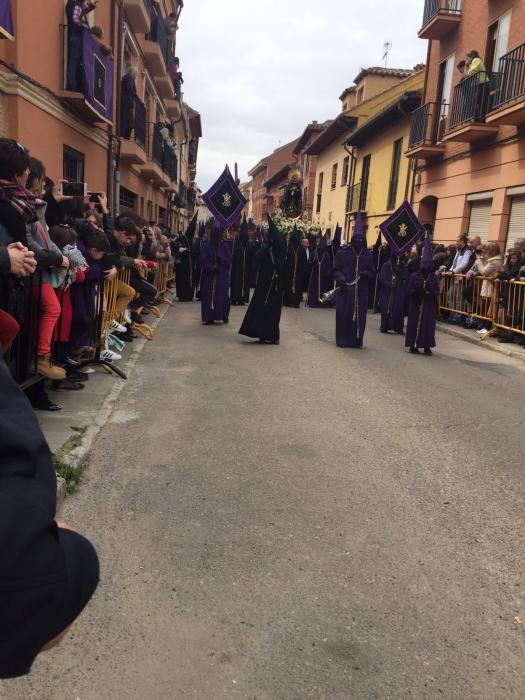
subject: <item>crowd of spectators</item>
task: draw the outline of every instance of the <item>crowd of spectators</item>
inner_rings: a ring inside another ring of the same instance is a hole
[[[100,316],[104,308],[100,303],[103,286],[113,280],[116,298],[113,317],[100,352],[101,359],[109,363],[118,363],[122,356],[117,350],[134,340],[137,328],[141,328],[157,301],[158,291],[153,283],[158,264],[171,261],[170,234],[164,225],[151,226],[132,213],[121,215],[114,221],[108,209],[107,196],[103,193],[90,193],[85,197],[66,196],[62,192],[62,182],[56,183],[46,176],[45,165],[14,140],[3,137],[0,141],[0,344],[7,361],[20,371],[20,362],[33,365],[37,375],[46,380],[35,383],[26,391],[35,409],[60,411],[60,405],[49,397],[48,391],[81,391],[93,368],[79,369],[79,363],[93,358],[100,343]],[[25,335],[15,342],[21,326]]]

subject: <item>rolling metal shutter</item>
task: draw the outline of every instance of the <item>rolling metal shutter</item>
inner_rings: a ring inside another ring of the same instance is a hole
[[[525,195],[513,196],[507,239],[505,249],[505,251],[512,247],[516,240],[521,238],[525,238]]]
[[[488,200],[475,201],[471,202],[471,211],[468,235],[471,236],[479,236],[483,242],[486,242],[489,230],[492,205],[492,199],[486,199]]]

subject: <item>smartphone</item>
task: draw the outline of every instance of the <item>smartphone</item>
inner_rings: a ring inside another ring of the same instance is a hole
[[[90,204],[91,203],[99,204],[99,197],[100,197],[102,193],[100,192],[88,192]]]
[[[85,197],[87,194],[87,183],[81,182],[61,182],[61,191],[64,196],[81,197]]]

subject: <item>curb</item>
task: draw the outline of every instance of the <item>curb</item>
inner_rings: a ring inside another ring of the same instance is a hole
[[[453,327],[450,327],[438,322],[436,328],[439,331],[478,346],[520,361],[525,363],[525,351],[517,351],[509,349],[508,347],[500,344],[488,341],[481,341],[478,337],[472,336]]]
[[[130,379],[131,372],[136,364],[145,345],[150,342],[142,336],[137,338],[133,346],[133,350],[125,363],[121,368],[129,379],[123,380],[115,375],[115,381],[97,412],[95,420],[82,435],[80,444],[65,457],[64,461],[73,469],[77,469],[88,457],[94,441],[109,419],[120,394]],[[63,479],[57,478],[57,510],[62,504],[66,496],[66,485]],[[170,307],[169,305],[160,305],[161,315],[150,324],[153,329],[157,328]]]

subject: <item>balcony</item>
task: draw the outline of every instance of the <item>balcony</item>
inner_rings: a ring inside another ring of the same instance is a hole
[[[510,125],[519,126],[525,123],[525,43],[502,57],[499,62],[498,73],[493,74],[489,106],[490,110],[486,117],[486,123],[494,125]]]
[[[178,121],[181,116],[181,107],[180,103],[175,99],[166,99],[165,102],[166,110],[168,115],[172,121]]]
[[[175,57],[172,48],[172,41],[162,17],[157,16],[151,25],[150,31],[144,41],[143,46],[144,59],[147,67],[152,75],[157,88],[162,97],[167,99],[175,97],[174,73],[175,61]]]
[[[88,29],[83,29],[80,41],[80,47],[89,60],[81,61],[77,53],[73,53],[72,46],[68,37],[68,27],[64,25],[58,25],[61,39],[61,60],[62,88],[58,91],[58,95],[63,102],[84,121],[92,124],[113,123],[113,95],[114,63],[113,59],[106,55],[101,46],[94,38]]]
[[[131,114],[122,113],[122,120],[120,134],[123,137],[121,143],[121,159],[124,163],[143,166],[147,163],[146,144],[147,125],[146,114],[146,106],[137,98],[134,110]]]
[[[366,211],[366,201],[368,194],[368,189],[364,190],[362,187],[361,182],[359,182],[348,188],[347,192],[346,207],[346,214],[354,214],[359,211],[364,212]]]
[[[172,147],[165,143],[164,146],[163,169],[164,173],[169,177],[169,181],[168,190],[172,192],[177,192],[178,170],[178,158]]]
[[[145,34],[149,31],[151,23],[151,12],[152,8],[151,4],[151,0],[124,0],[123,5],[127,22],[135,34]]]
[[[422,27],[418,34],[419,38],[431,40],[440,40],[458,27],[461,21],[461,0],[425,0],[423,23]]]
[[[450,141],[466,143],[472,143],[489,137],[498,132],[498,127],[486,123],[485,118],[488,111],[491,84],[488,74],[484,72],[479,72],[463,80],[455,87],[449,116],[448,129],[443,138],[444,141]]]
[[[149,138],[148,149],[148,158],[145,165],[141,169],[142,176],[158,186],[163,186],[162,183],[166,180],[162,170],[164,143],[160,127],[156,123],[150,126],[148,134]]]
[[[411,115],[411,122],[409,140],[409,147],[405,154],[408,157],[426,160],[440,155],[445,152],[445,146],[440,143],[446,120],[448,105],[444,104],[428,103],[413,111]]]

